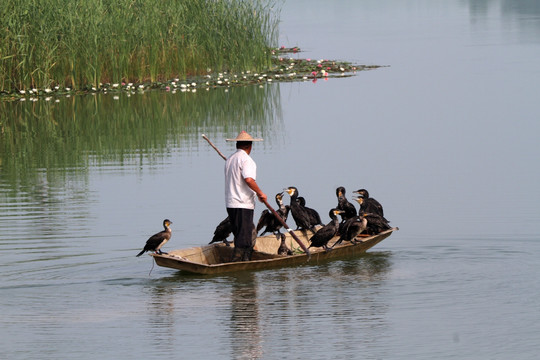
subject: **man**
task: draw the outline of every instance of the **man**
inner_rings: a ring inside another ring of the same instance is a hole
[[[247,132],[243,131],[234,139],[226,139],[226,141],[236,141],[236,152],[227,158],[225,166],[225,197],[227,212],[231,221],[234,237],[234,242],[235,248],[232,261],[250,261],[256,235],[253,219],[256,195],[262,203],[267,200],[267,196],[259,187],[256,181],[256,164],[250,156],[253,141],[262,141],[262,139],[254,139]]]

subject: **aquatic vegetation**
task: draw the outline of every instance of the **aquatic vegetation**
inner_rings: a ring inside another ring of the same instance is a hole
[[[315,82],[319,79],[324,79],[353,76],[359,71],[375,69],[381,67],[377,65],[359,65],[344,61],[329,60],[321,59],[317,60],[289,57],[290,53],[296,55],[302,51],[298,47],[290,48],[281,47],[268,50],[272,55],[270,67],[259,72],[249,70],[233,73],[226,71],[214,73],[210,68],[206,69],[207,74],[186,76],[182,79],[176,78],[165,81],[149,81],[138,83],[129,82],[113,83],[100,83],[96,86],[86,87],[75,91],[69,88],[61,88],[57,86],[52,89],[34,89],[27,91],[22,90],[18,93],[4,94],[3,99],[36,101],[40,98],[51,99],[51,95],[62,96],[84,93],[111,93],[118,92],[139,93],[151,90],[161,90],[174,93],[179,92],[195,92],[199,89],[209,90],[213,88],[255,85],[262,85],[267,83],[278,82],[310,81]]]
[[[0,92],[7,94],[32,95],[50,92],[79,91],[99,91],[103,89],[102,84],[112,84],[131,83],[153,83],[177,77],[206,74],[208,68],[224,71],[259,71],[271,65],[271,54],[269,48],[276,45],[277,33],[277,11],[272,0],[231,0],[223,1],[189,0],[166,1],[158,0],[124,0],[112,1],[90,0],[3,0],[0,5]]]

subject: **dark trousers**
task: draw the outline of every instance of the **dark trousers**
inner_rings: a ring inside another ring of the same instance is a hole
[[[253,221],[254,214],[254,210],[250,209],[238,208],[227,208],[227,212],[232,226],[232,232],[234,236],[234,244],[236,248],[245,249],[250,249],[254,246],[253,239],[254,224]]]

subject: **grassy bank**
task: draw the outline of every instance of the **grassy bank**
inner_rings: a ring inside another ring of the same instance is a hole
[[[205,73],[210,69],[214,71],[232,70],[237,71],[265,69],[271,65],[270,47],[277,45],[277,11],[272,0],[227,0],[223,1],[195,0],[71,0],[3,0],[0,4],[0,56],[0,91],[10,93],[36,88],[47,89],[56,86],[85,90],[106,83],[157,81]]]

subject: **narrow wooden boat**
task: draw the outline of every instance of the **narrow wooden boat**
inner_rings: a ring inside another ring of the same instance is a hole
[[[293,250],[293,255],[278,255],[277,251],[281,242],[273,235],[258,237],[254,249],[251,261],[230,262],[235,247],[220,243],[171,251],[167,254],[152,254],[157,265],[198,274],[218,274],[228,272],[264,269],[296,265],[317,263],[321,261],[359,255],[364,253],[369,249],[389,236],[399,228],[392,228],[376,235],[357,238],[358,243],[344,242],[336,246],[330,251],[318,248],[309,249],[311,253],[310,258],[303,252],[288,232],[286,236],[286,245]],[[294,231],[298,238],[309,247],[309,238],[314,234],[310,231]],[[339,237],[334,237],[329,243],[330,247],[337,241]]]

